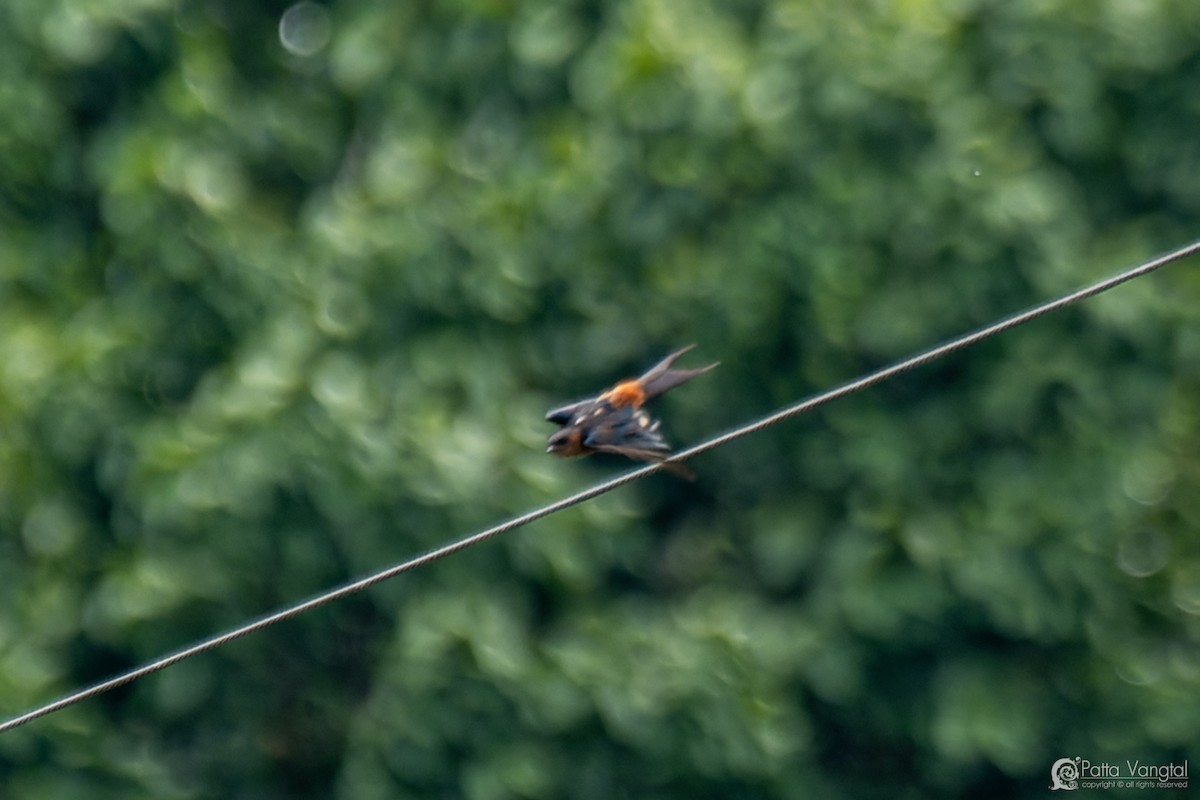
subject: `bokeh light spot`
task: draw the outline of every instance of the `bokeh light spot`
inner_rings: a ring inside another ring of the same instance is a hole
[[[329,42],[331,31],[329,14],[323,7],[315,3],[305,1],[292,6],[281,17],[279,27],[279,35],[282,45],[292,54],[303,57],[310,57],[321,51]]]

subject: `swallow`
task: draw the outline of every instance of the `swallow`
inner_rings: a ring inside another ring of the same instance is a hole
[[[681,465],[667,460],[672,450],[660,434],[660,422],[649,415],[643,407],[646,402],[716,367],[719,362],[697,369],[672,369],[673,363],[694,345],[675,351],[638,378],[622,381],[597,397],[550,410],[546,415],[547,420],[562,427],[548,438],[547,452],[564,457],[585,455],[594,452],[616,453],[637,460],[664,462],[666,467],[686,477],[692,478],[691,472]]]

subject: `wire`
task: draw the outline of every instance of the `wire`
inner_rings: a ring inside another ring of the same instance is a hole
[[[867,388],[888,379],[1082,300],[1099,294],[1134,279],[1200,252],[1199,240],[1100,281],[935,346],[923,352],[805,400],[783,408],[759,420],[737,428],[675,454],[670,460],[682,461],[811,410],[832,401]]]
[[[664,462],[655,462],[590,487],[575,494],[450,543],[419,556],[290,606],[37,708],[0,724],[1,734],[39,718],[142,678],[196,655],[215,649],[242,637],[353,594],[487,540],[609,492],[664,468]],[[1096,295],[1200,252],[1199,240],[1108,278],[938,345],[911,357],[794,404],[674,454],[668,461],[681,462],[888,379],[1082,300]]]

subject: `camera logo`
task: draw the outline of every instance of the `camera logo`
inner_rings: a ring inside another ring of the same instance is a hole
[[[1064,790],[1071,791],[1076,790],[1079,776],[1079,757],[1074,758],[1061,758],[1054,763],[1051,768],[1051,790]]]

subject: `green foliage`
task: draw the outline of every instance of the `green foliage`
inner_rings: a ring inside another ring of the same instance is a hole
[[[9,0],[0,10],[0,702],[5,717],[569,492],[624,466],[616,461],[559,462],[544,455],[544,409],[636,372],[683,343],[723,366],[656,405],[672,442],[686,443],[1194,238],[1200,206],[1200,6],[1190,2],[916,2],[864,5],[798,0],[281,3]],[[573,797],[1044,796],[1055,759],[1196,761],[1200,722],[1200,281],[1185,263],[697,460],[695,484],[661,475],[0,736],[0,797]]]

